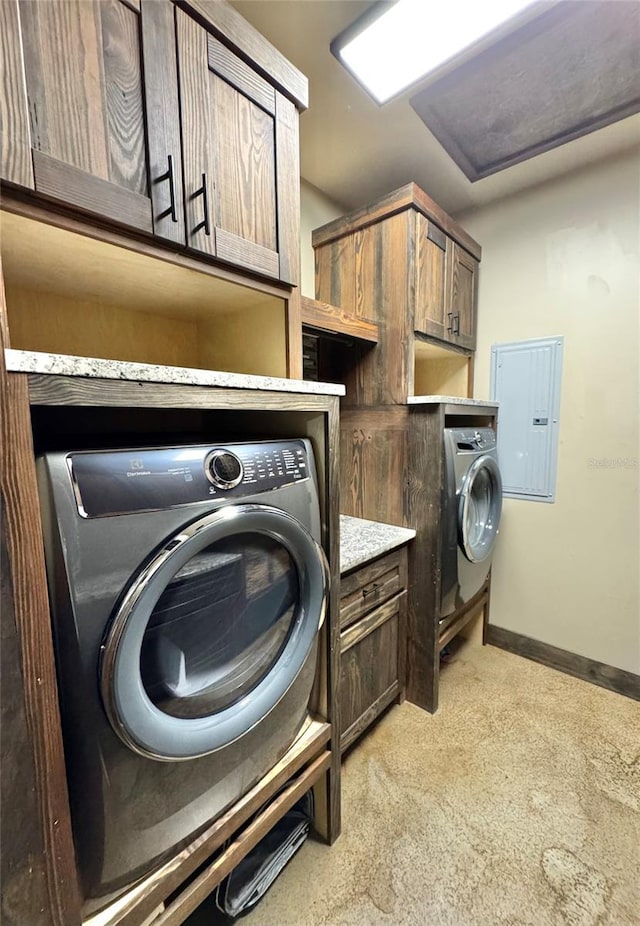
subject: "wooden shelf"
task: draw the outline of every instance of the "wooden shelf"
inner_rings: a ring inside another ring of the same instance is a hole
[[[378,326],[371,322],[353,315],[336,306],[303,296],[301,300],[301,313],[303,326],[309,327],[327,334],[345,336],[374,344],[378,343],[379,335]]]

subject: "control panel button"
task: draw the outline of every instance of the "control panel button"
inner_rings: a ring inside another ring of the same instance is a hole
[[[221,489],[226,490],[233,488],[241,482],[243,475],[243,469],[242,464],[236,455],[228,451],[222,449],[218,449],[211,452],[205,461],[205,472],[209,480],[217,487]]]

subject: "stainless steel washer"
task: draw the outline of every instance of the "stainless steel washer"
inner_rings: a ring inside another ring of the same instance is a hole
[[[89,912],[162,861],[253,786],[287,750],[304,721],[315,674],[318,632],[326,609],[328,570],[322,547],[317,480],[311,444],[305,440],[47,454],[38,461],[38,468],[74,841]]]
[[[481,588],[488,574],[499,527],[502,507],[502,483],[497,457],[495,430],[491,428],[444,429],[445,473],[442,520],[443,537],[441,571],[441,619],[452,613],[469,601]]]

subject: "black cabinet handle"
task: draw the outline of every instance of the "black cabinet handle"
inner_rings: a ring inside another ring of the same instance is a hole
[[[381,586],[379,583],[373,583],[371,587],[367,588],[363,588],[362,593],[363,597],[366,597],[371,594],[375,594],[379,590]]]
[[[450,323],[447,327],[447,331],[454,333],[453,324],[453,313],[448,311],[447,316],[448,318]]]
[[[193,199],[201,195],[203,198],[203,212],[204,216],[203,221],[194,227],[193,232],[194,234],[203,228],[205,233],[208,237],[210,234],[209,214],[208,201],[208,197],[206,183],[206,174],[202,173],[202,186],[191,195]]]
[[[458,335],[460,334],[460,313],[456,313],[453,318],[454,320],[454,324],[455,326],[453,330],[453,334]]]
[[[166,172],[157,178],[157,182],[159,183],[168,181],[169,185],[170,205],[168,209],[158,215],[158,218],[163,218],[170,215],[173,222],[177,223],[178,219],[176,209],[175,192],[173,166],[173,159],[171,155],[168,155],[168,167]]]

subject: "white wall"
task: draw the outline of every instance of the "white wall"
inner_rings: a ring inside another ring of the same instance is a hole
[[[565,335],[557,493],[555,505],[507,499],[493,569],[491,623],[589,658],[636,673],[640,672],[639,426],[640,202],[638,155],[634,154],[603,163],[460,217],[464,226],[483,246],[479,291],[479,317],[475,396],[489,396],[491,344],[546,336]]]
[[[340,216],[347,214],[350,210],[342,206],[329,198],[317,188],[301,178],[301,291],[302,295],[315,298],[315,276],[314,255],[311,243],[311,236],[312,230]]]

